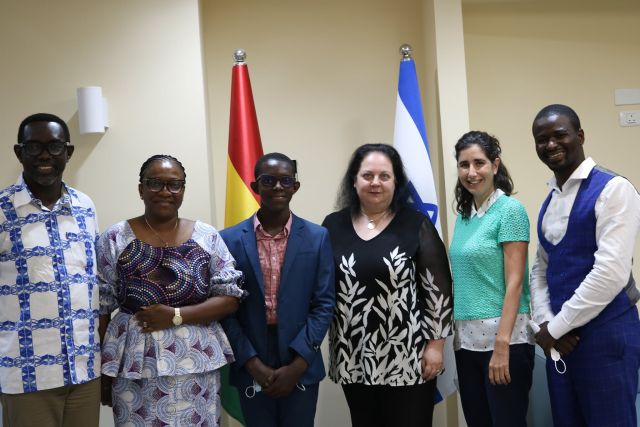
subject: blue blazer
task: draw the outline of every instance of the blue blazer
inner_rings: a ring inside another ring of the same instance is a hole
[[[324,378],[325,373],[320,346],[331,322],[335,301],[334,262],[328,232],[325,228],[293,215],[291,229],[289,234],[278,294],[277,314],[278,320],[278,349],[281,362],[285,365],[290,363],[297,353],[310,365],[299,381],[303,384],[316,384]],[[246,361],[255,355],[264,360],[267,349],[267,327],[264,296],[264,286],[257,248],[252,216],[236,225],[223,230],[220,234],[237,263],[236,268],[242,271],[245,277],[244,288],[249,294],[242,302],[237,312],[223,320],[222,324],[234,351],[235,361],[231,366],[230,383],[242,389],[252,384],[254,380],[244,368]]]

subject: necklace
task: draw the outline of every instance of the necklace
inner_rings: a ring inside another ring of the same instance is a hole
[[[388,213],[388,210],[385,210],[379,218],[375,219],[370,218],[364,211],[361,211],[364,216],[365,216],[367,220],[367,224],[366,226],[368,230],[372,230],[376,228],[377,224],[376,223],[380,221],[386,217]]]
[[[149,223],[146,217],[146,215],[143,215],[144,220],[149,229],[150,229],[157,238],[158,239],[163,243],[165,248],[169,247],[169,243],[163,239]],[[171,232],[174,232],[177,228],[180,220],[177,216],[176,220],[175,225]]]

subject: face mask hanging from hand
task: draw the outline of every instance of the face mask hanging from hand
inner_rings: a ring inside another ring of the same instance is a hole
[[[560,374],[564,374],[567,368],[565,363],[560,354],[554,347],[550,351],[550,355],[555,367],[556,371]],[[540,327],[532,320],[530,320],[529,323],[535,335],[540,331]]]

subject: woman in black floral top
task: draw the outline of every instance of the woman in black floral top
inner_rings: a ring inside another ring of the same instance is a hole
[[[338,202],[341,210],[326,217],[323,224],[330,232],[336,266],[336,307],[330,333],[330,377],[342,386],[349,406],[353,426],[431,426],[436,379],[443,369],[443,340],[452,333],[452,312],[451,277],[444,245],[428,217],[408,205],[408,183],[399,154],[393,147],[383,144],[365,144],[355,151],[342,182]]]

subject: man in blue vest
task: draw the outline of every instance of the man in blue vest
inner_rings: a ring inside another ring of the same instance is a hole
[[[640,324],[636,303],[640,298],[631,270],[635,241],[640,228],[640,197],[632,184],[624,178],[599,166],[583,153],[584,135],[578,116],[570,107],[555,104],[543,108],[534,119],[532,130],[538,156],[555,174],[548,183],[551,191],[542,206],[538,221],[538,249],[531,275],[531,285],[534,320],[542,327],[535,339],[548,355],[553,347],[561,353],[567,369],[564,374],[559,373],[551,359],[547,357],[547,374],[554,424],[558,426],[636,426],[635,400],[638,389],[638,370],[640,366]]]

